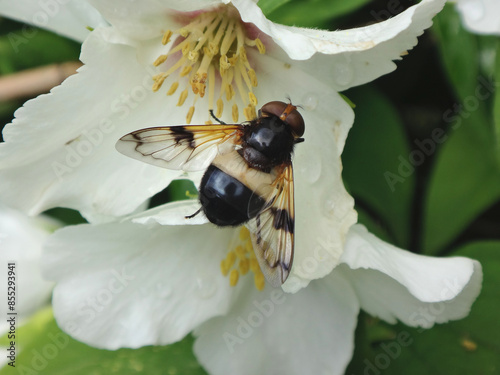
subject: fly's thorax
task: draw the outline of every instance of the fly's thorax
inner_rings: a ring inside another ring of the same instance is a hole
[[[267,171],[285,162],[290,161],[294,145],[294,137],[288,125],[277,117],[273,115],[268,117],[262,117],[257,120],[246,127],[243,137],[243,148],[239,151],[242,156],[252,167],[261,169]]]

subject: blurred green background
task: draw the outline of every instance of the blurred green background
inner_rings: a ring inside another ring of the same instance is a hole
[[[464,30],[454,6],[449,4],[435,19],[434,26],[419,38],[419,43],[402,61],[398,61],[396,71],[373,82],[343,93],[355,104],[355,123],[349,135],[343,156],[345,184],[355,199],[361,222],[380,237],[395,245],[417,253],[438,256],[462,255],[480,260],[484,271],[483,290],[468,318],[426,330],[413,329],[400,324],[390,325],[364,314],[360,315],[356,338],[356,351],[346,374],[500,374],[500,324],[497,319],[500,306],[500,150],[500,93],[491,88],[500,80],[500,37],[475,35]],[[43,351],[47,344],[47,337],[59,337],[65,342],[64,353],[40,368],[37,374],[138,374],[205,374],[191,353],[192,337],[170,347],[148,347],[137,350],[122,349],[114,352],[98,350],[72,340],[59,331],[48,308],[41,312],[22,329],[23,351],[17,358],[18,366],[32,367],[33,353]],[[411,1],[327,0],[261,0],[259,5],[271,20],[289,25],[324,28],[332,30],[356,27],[387,19],[412,5]],[[18,44],[19,51],[13,51],[12,33],[20,33],[23,24],[0,18],[0,75],[4,76],[30,68],[78,60],[80,44],[39,29],[30,43]],[[185,190],[195,188],[181,180],[153,198],[153,205],[185,197]],[[0,102],[0,126],[10,122],[14,112],[28,97]],[[78,213],[67,209],[54,209],[50,214],[70,224],[84,221]],[[412,344],[390,353],[401,333],[408,333]],[[390,358],[390,365],[385,366],[385,357]],[[478,87],[485,94],[478,98]],[[4,368],[0,374],[13,373]],[[5,337],[0,344],[7,344]]]

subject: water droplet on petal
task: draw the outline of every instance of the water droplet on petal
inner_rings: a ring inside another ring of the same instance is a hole
[[[217,290],[217,286],[216,282],[215,277],[207,275],[203,276],[196,277],[196,293],[200,298],[205,299],[212,298],[210,297],[214,296]]]
[[[315,110],[319,102],[317,95],[311,93],[307,93],[302,99],[300,103],[306,110],[311,110],[309,111]]]
[[[157,283],[156,286],[156,294],[161,298],[166,299],[172,295],[173,290],[171,286],[161,283]]]
[[[354,71],[350,64],[342,62],[334,65],[333,70],[333,75],[336,82],[341,86],[347,86],[353,81],[354,75]]]
[[[311,184],[312,184],[318,181],[321,175],[322,167],[321,159],[318,153],[312,153],[307,156],[308,160],[307,165],[302,165],[298,170],[299,175],[300,173],[300,178],[306,181]]]
[[[326,216],[330,218],[334,218],[335,216],[335,211],[336,205],[334,201],[329,199],[324,202],[323,212]]]

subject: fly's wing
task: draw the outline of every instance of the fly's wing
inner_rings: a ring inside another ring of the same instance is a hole
[[[204,125],[157,127],[143,129],[135,131],[124,136],[116,143],[116,149],[125,155],[144,162],[169,169],[189,171],[198,171],[206,169],[210,164],[217,154],[223,154],[234,149],[241,134],[242,125],[234,125],[218,124],[216,125]]]
[[[286,280],[292,267],[294,248],[294,222],[295,218],[294,209],[294,192],[293,171],[292,164],[288,163],[282,170],[273,184],[272,192],[266,200],[264,207],[258,215],[247,224],[251,233],[251,237],[254,250],[261,269],[268,282],[275,287],[281,286]]]

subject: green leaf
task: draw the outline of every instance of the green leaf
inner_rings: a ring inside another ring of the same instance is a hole
[[[60,221],[65,224],[70,225],[74,225],[78,224],[87,223],[87,222],[81,215],[78,211],[72,209],[66,208],[57,207],[44,212],[45,215],[52,217]]]
[[[489,119],[485,113],[485,104],[476,100],[478,106],[474,111],[465,105],[462,112],[456,114],[451,108],[444,116],[452,123],[447,136],[441,138],[444,142],[437,156],[434,167],[430,175],[430,180],[425,203],[423,231],[423,251],[428,254],[437,254],[483,211],[500,198],[500,169],[496,156],[496,145]]]
[[[16,374],[37,375],[106,375],[114,373],[122,375],[142,374],[155,375],[173,374],[200,375],[206,375],[206,373],[197,362],[192,352],[193,340],[190,336],[175,344],[167,346],[150,346],[137,349],[120,349],[115,351],[101,350],[91,347],[72,339],[58,328],[49,309],[38,313],[25,327],[19,328],[16,339],[17,356],[14,371],[10,366],[6,366],[0,370],[0,375]]]
[[[454,104],[443,113],[443,119],[449,128],[447,139],[439,151],[431,175],[425,203],[423,238],[423,251],[429,254],[439,253],[490,205],[500,199],[500,168],[499,125],[495,126],[489,110],[495,89],[495,84],[490,75],[494,62],[495,51],[499,42],[492,37],[475,35],[464,30],[460,18],[453,5],[448,5],[435,19],[433,30],[440,40],[439,46],[445,69],[461,102]]]
[[[483,288],[468,317],[461,320],[439,325],[427,330],[407,327],[401,324],[393,326],[381,322],[374,326],[376,330],[379,324],[393,331],[389,339],[372,342],[373,351],[366,354],[363,360],[363,370],[355,374],[364,374],[402,375],[441,374],[466,375],[474,374],[489,375],[497,374],[500,367],[500,335],[498,335],[498,312],[500,303],[500,242],[479,242],[465,246],[454,254],[474,258],[482,263],[484,275]],[[436,314],[441,308],[441,304],[433,304],[433,310]],[[367,332],[374,328],[367,325]]]
[[[292,0],[259,0],[258,5],[266,16],[278,8],[290,2]]]
[[[334,18],[347,14],[370,2],[370,0],[352,0],[348,1],[340,0],[292,0],[284,5],[266,14],[271,21],[286,25],[315,28],[323,28],[328,29],[328,22]]]
[[[379,92],[369,86],[351,90],[346,94],[356,104],[354,125],[349,134],[342,157],[344,167],[343,172],[343,178],[349,190],[356,200],[356,204],[368,211],[373,217],[377,216],[385,229],[389,231],[398,246],[407,247],[410,240],[410,227],[411,207],[415,181],[413,171],[406,171],[402,163],[408,163],[409,148],[401,122],[395,109],[387,99]]]
[[[186,180],[182,179],[180,180],[175,180],[171,182],[167,189],[169,194],[170,201],[184,200],[189,199],[198,199],[198,193],[196,188],[194,184],[191,180]]]
[[[432,29],[439,40],[438,46],[440,49],[441,57],[447,74],[459,98],[463,99],[472,94],[477,86],[477,78],[479,74],[479,61],[477,57],[479,50],[477,39],[475,35],[468,32],[463,28],[460,18],[453,5],[447,4],[443,10],[435,17]]]
[[[78,60],[81,45],[52,33],[37,29],[32,28],[30,29],[20,29],[0,36],[0,75],[12,73],[21,70],[43,65],[74,60]],[[31,30],[27,34],[26,30]]]
[[[493,115],[495,126],[495,130],[496,148],[497,158],[500,163],[500,90],[497,85],[495,93],[493,109]],[[496,55],[495,74],[494,72],[495,78],[495,82],[500,83],[500,44],[498,44],[497,49]]]
[[[358,223],[363,224],[368,230],[370,232],[375,235],[382,240],[390,242],[392,239],[383,224],[379,219],[372,216],[366,211],[361,207],[357,206],[356,210],[358,214]]]

